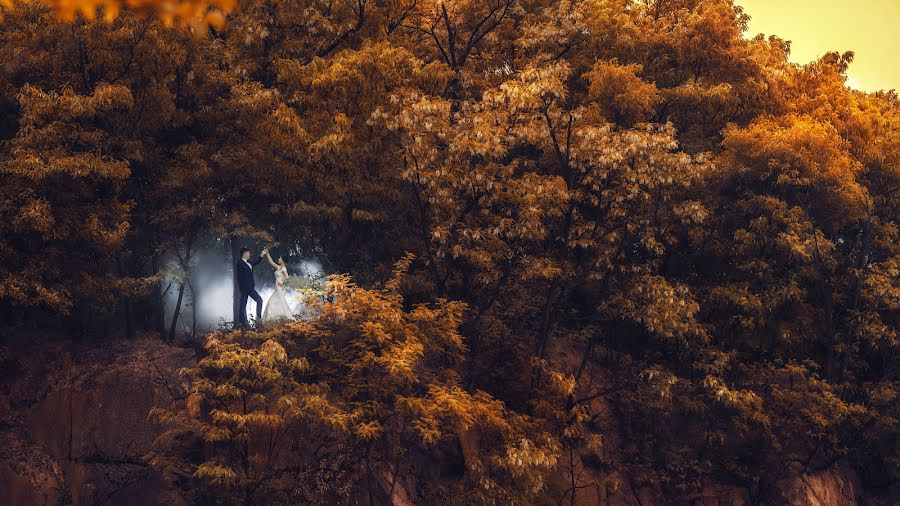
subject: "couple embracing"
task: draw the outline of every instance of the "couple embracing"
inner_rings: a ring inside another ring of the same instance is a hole
[[[251,251],[244,246],[239,253],[240,258],[235,267],[235,275],[237,279],[240,295],[239,323],[243,326],[247,326],[247,306],[248,298],[252,298],[256,304],[256,322],[267,322],[294,318],[285,295],[285,282],[289,276],[283,256],[279,256],[277,262],[273,260],[269,253],[268,248],[264,248],[258,257],[251,261]],[[264,256],[275,270],[276,288],[266,304],[264,314],[262,309],[263,303],[262,299],[255,289],[253,268],[261,262]]]

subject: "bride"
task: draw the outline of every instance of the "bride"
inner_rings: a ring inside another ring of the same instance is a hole
[[[285,295],[285,282],[289,276],[283,256],[279,256],[277,263],[273,260],[268,251],[264,251],[269,263],[275,270],[276,287],[266,304],[262,318],[263,322],[269,322],[287,319],[294,319]]]

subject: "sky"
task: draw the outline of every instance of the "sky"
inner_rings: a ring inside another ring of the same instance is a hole
[[[802,64],[816,59],[827,51],[854,51],[855,57],[848,71],[848,85],[859,90],[872,91],[883,89],[900,89],[900,0],[734,0],[752,17],[746,36],[751,37],[759,33],[778,36],[791,42],[791,61]]]

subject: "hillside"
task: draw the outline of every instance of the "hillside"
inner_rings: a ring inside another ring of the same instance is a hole
[[[164,345],[151,337],[132,341],[117,341],[80,346],[68,340],[50,340],[7,357],[4,365],[9,368],[0,390],[0,442],[0,479],[5,485],[0,493],[1,504],[134,504],[190,504],[191,482],[188,476],[171,470],[160,472],[150,467],[144,459],[162,428],[145,416],[153,407],[183,405],[187,396],[186,385],[175,370],[195,363],[194,350]],[[591,403],[591,411],[598,416],[591,426],[604,435],[605,444],[600,458],[575,455],[575,474],[579,488],[575,505],[642,505],[680,502],[659,489],[624,471],[619,485],[604,478],[608,465],[627,471],[627,442],[622,439],[620,426],[628,422],[617,417],[609,403],[599,398]],[[847,505],[867,502],[854,472],[842,461],[829,468],[802,474],[779,483],[779,502],[800,505]],[[739,485],[705,481],[701,490],[691,496],[691,505],[753,504],[747,489]],[[562,468],[557,471],[536,503],[553,505],[566,496],[570,478]],[[461,434],[458,442],[450,446],[454,458],[465,458],[474,442],[471,434]],[[392,498],[395,505],[417,504],[405,490]],[[599,366],[589,373],[599,382],[612,371]],[[561,367],[573,367],[572,357],[557,353]],[[423,465],[439,468],[447,463],[431,459]],[[380,483],[383,501],[390,484],[385,481]],[[364,496],[356,496],[349,504],[365,503]]]
[[[830,52],[803,66],[789,61],[791,43],[775,35],[747,37],[748,15],[730,0],[296,0],[129,2],[0,1],[0,332],[4,363],[3,488],[10,501],[126,504],[135,497],[193,504],[655,504],[896,504],[900,498],[900,368],[900,97],[893,91],[865,93],[846,86],[853,52]],[[283,324],[253,320],[274,301],[298,316]],[[247,315],[257,330],[237,330]]]

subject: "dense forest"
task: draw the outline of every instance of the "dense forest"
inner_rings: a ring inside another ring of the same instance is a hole
[[[895,504],[900,496],[900,367],[900,99],[895,92],[862,93],[844,85],[853,53],[830,53],[804,66],[788,62],[790,43],[775,36],[744,37],[749,17],[730,0],[264,0],[208,4],[149,2],[0,2],[0,315],[5,335],[57,335],[81,342],[145,338],[197,347],[197,359],[183,371],[192,388],[186,399],[151,411],[161,429],[147,464],[175,475],[192,504],[398,503],[433,504],[581,504],[589,482],[615,490],[651,484],[672,504],[688,504],[710,480],[744,487],[753,504],[780,504],[777,481],[844,463],[858,476],[860,494],[873,504]],[[307,291],[311,317],[259,330],[188,331],[174,323],[198,288],[191,277],[203,249],[269,245],[321,259],[331,277]],[[600,402],[620,420],[614,442],[600,422]]]

